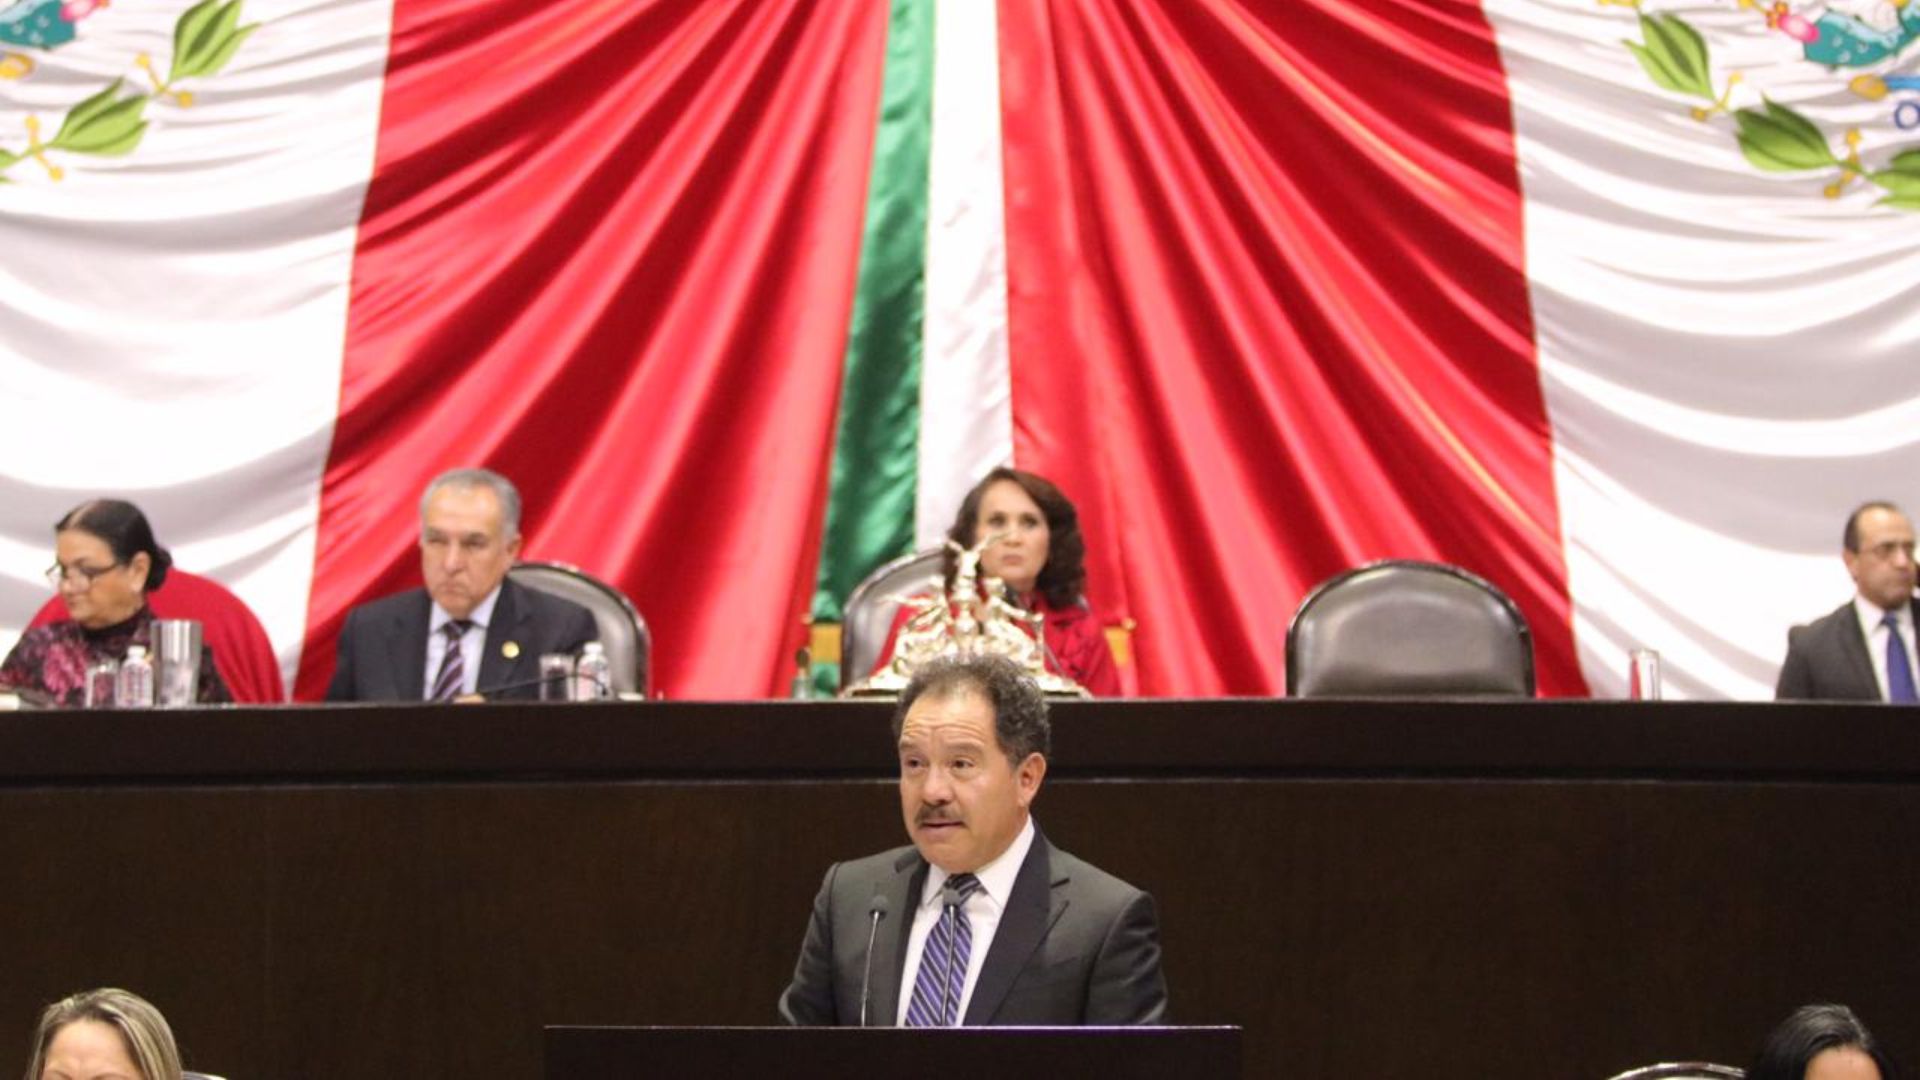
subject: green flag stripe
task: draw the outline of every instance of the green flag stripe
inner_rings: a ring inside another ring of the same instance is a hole
[[[913,542],[923,332],[928,176],[934,52],[934,0],[893,0],[886,61],[855,300],[852,311],[820,563],[812,612],[816,621],[838,621],[845,596],[860,579],[883,562],[911,550]]]

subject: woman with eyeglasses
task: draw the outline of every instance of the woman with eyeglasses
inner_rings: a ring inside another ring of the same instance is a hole
[[[63,706],[83,705],[88,667],[102,660],[123,660],[131,645],[149,646],[153,614],[146,601],[146,593],[163,587],[172,559],[156,541],[145,515],[133,504],[119,500],[92,500],[70,511],[55,527],[56,561],[47,574],[68,610],[68,619],[28,630],[0,666],[0,688],[13,688],[32,700]],[[199,702],[231,702],[231,694],[215,668],[211,646],[201,651],[198,698]]]

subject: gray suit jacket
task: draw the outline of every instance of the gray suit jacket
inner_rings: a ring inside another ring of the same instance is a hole
[[[1165,1023],[1167,993],[1161,970],[1156,911],[1150,895],[1050,845],[1038,831],[1016,879],[962,1022],[966,1025],[1113,1025]],[[874,898],[884,896],[886,907],[873,943],[867,1026],[893,1026],[903,986],[912,982],[903,970],[912,917],[929,869],[915,848],[907,847],[830,867],[819,892],[794,976],[778,1004],[783,1019],[794,1025],[859,1025]]]
[[[1879,701],[1883,700],[1852,600],[1810,624],[1792,627],[1788,633],[1789,649],[1776,685],[1776,699]],[[1916,605],[1916,617],[1920,617],[1920,605]]]
[[[326,695],[327,701],[418,701],[423,700],[431,601],[424,589],[415,589],[354,607],[348,614],[338,642],[336,670]],[[513,685],[518,688],[495,695],[504,698],[537,698],[538,686],[528,685],[539,678],[538,657],[544,653],[571,653],[599,635],[591,613],[578,605],[519,585],[505,580],[487,629],[477,687],[482,691]]]

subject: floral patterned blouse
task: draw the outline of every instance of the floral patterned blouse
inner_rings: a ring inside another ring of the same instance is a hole
[[[92,663],[105,659],[123,660],[131,644],[149,645],[153,612],[144,605],[134,616],[120,624],[90,631],[69,619],[30,629],[24,634],[0,666],[0,688],[18,688],[47,696],[53,704],[75,708],[84,705],[86,671]],[[216,669],[211,646],[203,646],[196,699],[202,703],[220,703],[233,701],[230,692]]]

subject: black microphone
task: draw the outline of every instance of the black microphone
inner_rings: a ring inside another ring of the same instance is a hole
[[[576,676],[572,672],[560,673],[556,672],[542,677],[482,688],[476,688],[475,695],[489,700],[494,696],[524,689],[543,686],[550,683],[572,679]]]
[[[878,927],[891,905],[887,896],[876,893],[870,900],[869,914],[871,919],[869,940],[867,944],[865,968],[860,999],[860,1017],[859,1026],[863,1027],[867,1026],[870,984],[874,946]]]
[[[950,876],[942,886],[942,919],[957,919],[959,909],[964,903],[965,898]],[[944,973],[940,1016],[943,1020],[948,1015],[952,1004],[953,984],[953,967],[957,948],[948,948],[946,958],[946,969]],[[957,926],[949,925],[947,941],[956,942]]]

